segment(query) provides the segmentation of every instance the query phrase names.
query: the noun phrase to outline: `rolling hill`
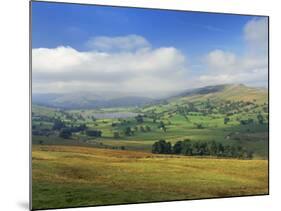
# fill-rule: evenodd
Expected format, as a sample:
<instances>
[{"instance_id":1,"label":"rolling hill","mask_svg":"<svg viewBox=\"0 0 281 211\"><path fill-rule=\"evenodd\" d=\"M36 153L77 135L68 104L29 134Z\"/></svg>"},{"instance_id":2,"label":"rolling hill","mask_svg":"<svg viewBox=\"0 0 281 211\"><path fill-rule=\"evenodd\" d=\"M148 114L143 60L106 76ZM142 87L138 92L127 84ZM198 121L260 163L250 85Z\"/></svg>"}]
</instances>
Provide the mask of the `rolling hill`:
<instances>
[{"instance_id":1,"label":"rolling hill","mask_svg":"<svg viewBox=\"0 0 281 211\"><path fill-rule=\"evenodd\" d=\"M241 84L226 84L222 85L208 86L196 89L186 91L174 97L170 98L170 100L180 100L189 101L208 100L206 99L215 100L219 100L242 101L254 101L258 103L262 103L267 102L268 98L268 92L266 88L261 88L251 87Z\"/></svg>"},{"instance_id":2,"label":"rolling hill","mask_svg":"<svg viewBox=\"0 0 281 211\"><path fill-rule=\"evenodd\" d=\"M200 101L210 99L208 100L241 101L254 101L260 105L268 101L268 92L266 88L258 88L246 86L242 84L223 84L225 85L206 86L181 92L175 95L165 98L153 99L153 98L137 96L130 96L125 93L119 93L108 95L98 94L89 92L79 93L50 94L32 94L32 103L39 105L57 108L70 109L92 109L103 108L126 107L141 107L145 105L155 105L171 103L179 103Z\"/></svg>"}]
</instances>

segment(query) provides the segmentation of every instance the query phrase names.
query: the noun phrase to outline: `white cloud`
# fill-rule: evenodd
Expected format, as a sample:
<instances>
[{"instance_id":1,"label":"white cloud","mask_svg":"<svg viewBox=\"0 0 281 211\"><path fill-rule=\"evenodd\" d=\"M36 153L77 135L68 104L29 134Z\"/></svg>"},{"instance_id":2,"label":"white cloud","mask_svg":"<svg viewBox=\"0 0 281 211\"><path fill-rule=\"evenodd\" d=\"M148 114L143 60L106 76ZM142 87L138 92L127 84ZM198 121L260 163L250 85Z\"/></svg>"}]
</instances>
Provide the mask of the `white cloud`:
<instances>
[{"instance_id":1,"label":"white cloud","mask_svg":"<svg viewBox=\"0 0 281 211\"><path fill-rule=\"evenodd\" d=\"M189 68L196 65L187 63L187 58L179 50L172 46L155 48L143 37L138 35L129 35L121 37L95 37L90 39L87 43L90 50L86 51L79 51L69 46L60 46L56 48L38 48L32 50L33 72L32 76L34 92L59 92L90 91L94 92L105 91L128 92L141 94L154 93L156 97L160 93L166 93L206 85L228 83L244 83L252 85L267 85L267 20L262 18L256 18L249 21L245 26L243 32L246 49L243 53L239 54L229 51L218 49L211 50L207 55L202 56L202 62L198 64L200 70L205 69L205 71L193 71Z\"/></svg>"},{"instance_id":2,"label":"white cloud","mask_svg":"<svg viewBox=\"0 0 281 211\"><path fill-rule=\"evenodd\" d=\"M164 91L172 91L185 88L186 71L186 59L180 51L173 47L163 47L155 49L138 47L140 48L130 51L106 52L101 52L96 50L88 51L79 51L67 46L62 46L55 48L40 48L32 50L33 62L33 92L57 92L80 91L114 91L139 93ZM115 40L112 45L116 48Z\"/></svg>"},{"instance_id":3,"label":"white cloud","mask_svg":"<svg viewBox=\"0 0 281 211\"><path fill-rule=\"evenodd\" d=\"M222 51L222 50L217 49L212 51L211 51L205 58L208 65L213 71L216 70L225 70L226 67L230 67L234 65L237 61L236 55L234 53Z\"/></svg>"},{"instance_id":4,"label":"white cloud","mask_svg":"<svg viewBox=\"0 0 281 211\"><path fill-rule=\"evenodd\" d=\"M208 72L198 77L200 78L198 83L203 84L233 83L244 83L252 85L267 85L268 69L268 57L267 53L268 45L267 47L268 39L267 35L268 33L267 22L267 18L261 18L257 19L255 18L246 23L243 36L245 41L246 46L246 50L240 55L231 52L218 49L214 50L210 52L204 57L203 61L205 64L207 71Z\"/></svg>"},{"instance_id":5,"label":"white cloud","mask_svg":"<svg viewBox=\"0 0 281 211\"><path fill-rule=\"evenodd\" d=\"M97 50L106 51L122 50L129 51L138 49L142 48L146 48L150 47L150 44L144 37L137 35L132 34L132 35L114 37L102 36L94 37L90 39L89 40L86 44L89 48Z\"/></svg>"},{"instance_id":6,"label":"white cloud","mask_svg":"<svg viewBox=\"0 0 281 211\"><path fill-rule=\"evenodd\" d=\"M248 45L249 49L251 52L249 53L258 54L263 54L267 53L268 47L268 22L267 18L260 18L258 19L256 18L251 20L245 25L244 30L244 37Z\"/></svg>"}]
</instances>

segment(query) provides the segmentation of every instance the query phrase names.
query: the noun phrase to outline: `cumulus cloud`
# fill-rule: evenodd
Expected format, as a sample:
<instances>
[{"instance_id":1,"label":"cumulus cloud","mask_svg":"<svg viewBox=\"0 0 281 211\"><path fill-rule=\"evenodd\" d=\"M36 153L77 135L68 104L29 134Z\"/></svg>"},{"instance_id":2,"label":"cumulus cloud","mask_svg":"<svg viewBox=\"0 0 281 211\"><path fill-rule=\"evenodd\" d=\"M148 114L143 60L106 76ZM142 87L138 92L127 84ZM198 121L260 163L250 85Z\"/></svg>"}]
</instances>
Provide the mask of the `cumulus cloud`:
<instances>
[{"instance_id":1,"label":"cumulus cloud","mask_svg":"<svg viewBox=\"0 0 281 211\"><path fill-rule=\"evenodd\" d=\"M260 55L267 53L268 49L268 22L267 18L254 18L247 23L244 28L244 37L246 41L250 51L250 53L255 54L262 54Z\"/></svg>"},{"instance_id":2,"label":"cumulus cloud","mask_svg":"<svg viewBox=\"0 0 281 211\"><path fill-rule=\"evenodd\" d=\"M240 56L232 52L216 49L210 52L204 57L203 62L206 66L207 72L199 77L199 83L204 84L231 83L243 83L255 85L267 85L268 59L267 52L268 46L268 35L267 18L255 18L246 23L243 30L243 35L245 42L246 46L246 50Z\"/></svg>"},{"instance_id":3,"label":"cumulus cloud","mask_svg":"<svg viewBox=\"0 0 281 211\"><path fill-rule=\"evenodd\" d=\"M147 39L138 35L130 35L115 37L100 36L89 39L86 43L88 47L88 51L80 51L69 46L59 46L55 48L37 48L32 50L32 66L33 92L64 92L83 91L100 92L104 91L129 92L141 95L155 92L155 96L159 96L159 93L166 93L196 87L207 85L227 83L244 83L252 85L267 85L267 67L268 63L267 56L267 43L268 36L267 19L263 18L254 18L245 25L242 36L245 42L245 51L239 54L229 51L219 49L215 49L203 56L198 68L204 71L197 71L191 69L195 64L189 64L185 55L178 49L172 46L165 46L154 49Z\"/></svg>"},{"instance_id":4,"label":"cumulus cloud","mask_svg":"<svg viewBox=\"0 0 281 211\"><path fill-rule=\"evenodd\" d=\"M133 41L126 46L126 51L111 52L94 50L86 51L80 51L68 46L60 46L56 48L40 48L32 50L33 62L33 88L34 92L57 92L80 91L113 91L143 93L147 92L168 91L183 89L185 85L185 80L187 72L186 67L186 58L179 50L173 47L163 47L154 49L150 48L142 48L146 45ZM101 45L107 49L120 48L116 40L126 41L128 37L127 35L124 40L120 37L106 41L107 45ZM112 47L108 44L111 43Z\"/></svg>"},{"instance_id":5,"label":"cumulus cloud","mask_svg":"<svg viewBox=\"0 0 281 211\"><path fill-rule=\"evenodd\" d=\"M231 67L235 66L234 65L237 61L236 55L234 53L222 51L222 50L217 49L212 51L206 56L205 61L207 62L208 66L212 71L221 70L225 71L225 68Z\"/></svg>"}]
</instances>

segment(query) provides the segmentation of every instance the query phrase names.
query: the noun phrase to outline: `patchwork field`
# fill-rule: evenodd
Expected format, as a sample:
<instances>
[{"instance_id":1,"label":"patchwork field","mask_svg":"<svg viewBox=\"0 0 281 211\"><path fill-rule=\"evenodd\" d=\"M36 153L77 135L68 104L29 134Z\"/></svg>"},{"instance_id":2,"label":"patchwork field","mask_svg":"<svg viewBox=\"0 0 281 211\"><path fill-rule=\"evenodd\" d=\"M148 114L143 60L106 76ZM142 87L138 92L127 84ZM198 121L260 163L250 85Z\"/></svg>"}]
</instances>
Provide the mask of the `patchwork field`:
<instances>
[{"instance_id":1,"label":"patchwork field","mask_svg":"<svg viewBox=\"0 0 281 211\"><path fill-rule=\"evenodd\" d=\"M141 151L117 150L76 146L65 146L33 145L32 154L32 181L33 209L83 206L84 205L93 205L116 204L161 201L217 197L268 194L268 160L248 160L207 158L194 156L166 155L154 154Z\"/></svg>"},{"instance_id":2,"label":"patchwork field","mask_svg":"<svg viewBox=\"0 0 281 211\"><path fill-rule=\"evenodd\" d=\"M155 101L139 106L113 106L109 107L77 108L64 108L32 104L32 166L33 176L32 181L33 203L33 209L115 204L221 197L268 194L268 131L269 119L267 90L239 85L220 85L196 89L177 96ZM65 104L72 105L78 100L74 98L71 102L69 98Z\"/></svg>"}]
</instances>

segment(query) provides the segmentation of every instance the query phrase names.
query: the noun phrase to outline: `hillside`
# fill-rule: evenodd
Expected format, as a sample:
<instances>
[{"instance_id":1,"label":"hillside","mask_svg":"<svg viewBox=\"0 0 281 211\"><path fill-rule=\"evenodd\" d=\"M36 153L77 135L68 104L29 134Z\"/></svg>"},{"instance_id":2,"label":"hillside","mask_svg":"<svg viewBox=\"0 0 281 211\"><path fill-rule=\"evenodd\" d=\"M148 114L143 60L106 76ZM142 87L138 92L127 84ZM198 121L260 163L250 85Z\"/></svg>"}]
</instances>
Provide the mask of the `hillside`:
<instances>
[{"instance_id":1,"label":"hillside","mask_svg":"<svg viewBox=\"0 0 281 211\"><path fill-rule=\"evenodd\" d=\"M219 100L242 101L254 101L257 103L263 103L267 102L268 98L268 93L267 89L263 88L258 88L246 86L242 84L226 84L224 85L208 86L196 89L191 90L184 92L179 95L169 99L171 100L178 99L186 101L192 101L190 102L201 100L208 100L206 99L215 100Z\"/></svg>"},{"instance_id":2,"label":"hillside","mask_svg":"<svg viewBox=\"0 0 281 211\"><path fill-rule=\"evenodd\" d=\"M266 159L268 155L268 124L269 116L268 111L267 94L266 90L256 88L252 88L242 85L220 85L216 86L211 86L184 92L176 96L148 104L141 107L118 107L95 109L61 109L35 105L32 106L32 122L33 144L61 144L91 146L105 148L148 151L151 151L153 143L158 140L163 139L175 145L177 141L188 139L194 142L208 142L215 141L218 143L240 147L252 152L255 159L258 158ZM88 131L95 131L101 135L91 135ZM65 137L62 132L69 131L69 136Z\"/></svg>"}]
</instances>

